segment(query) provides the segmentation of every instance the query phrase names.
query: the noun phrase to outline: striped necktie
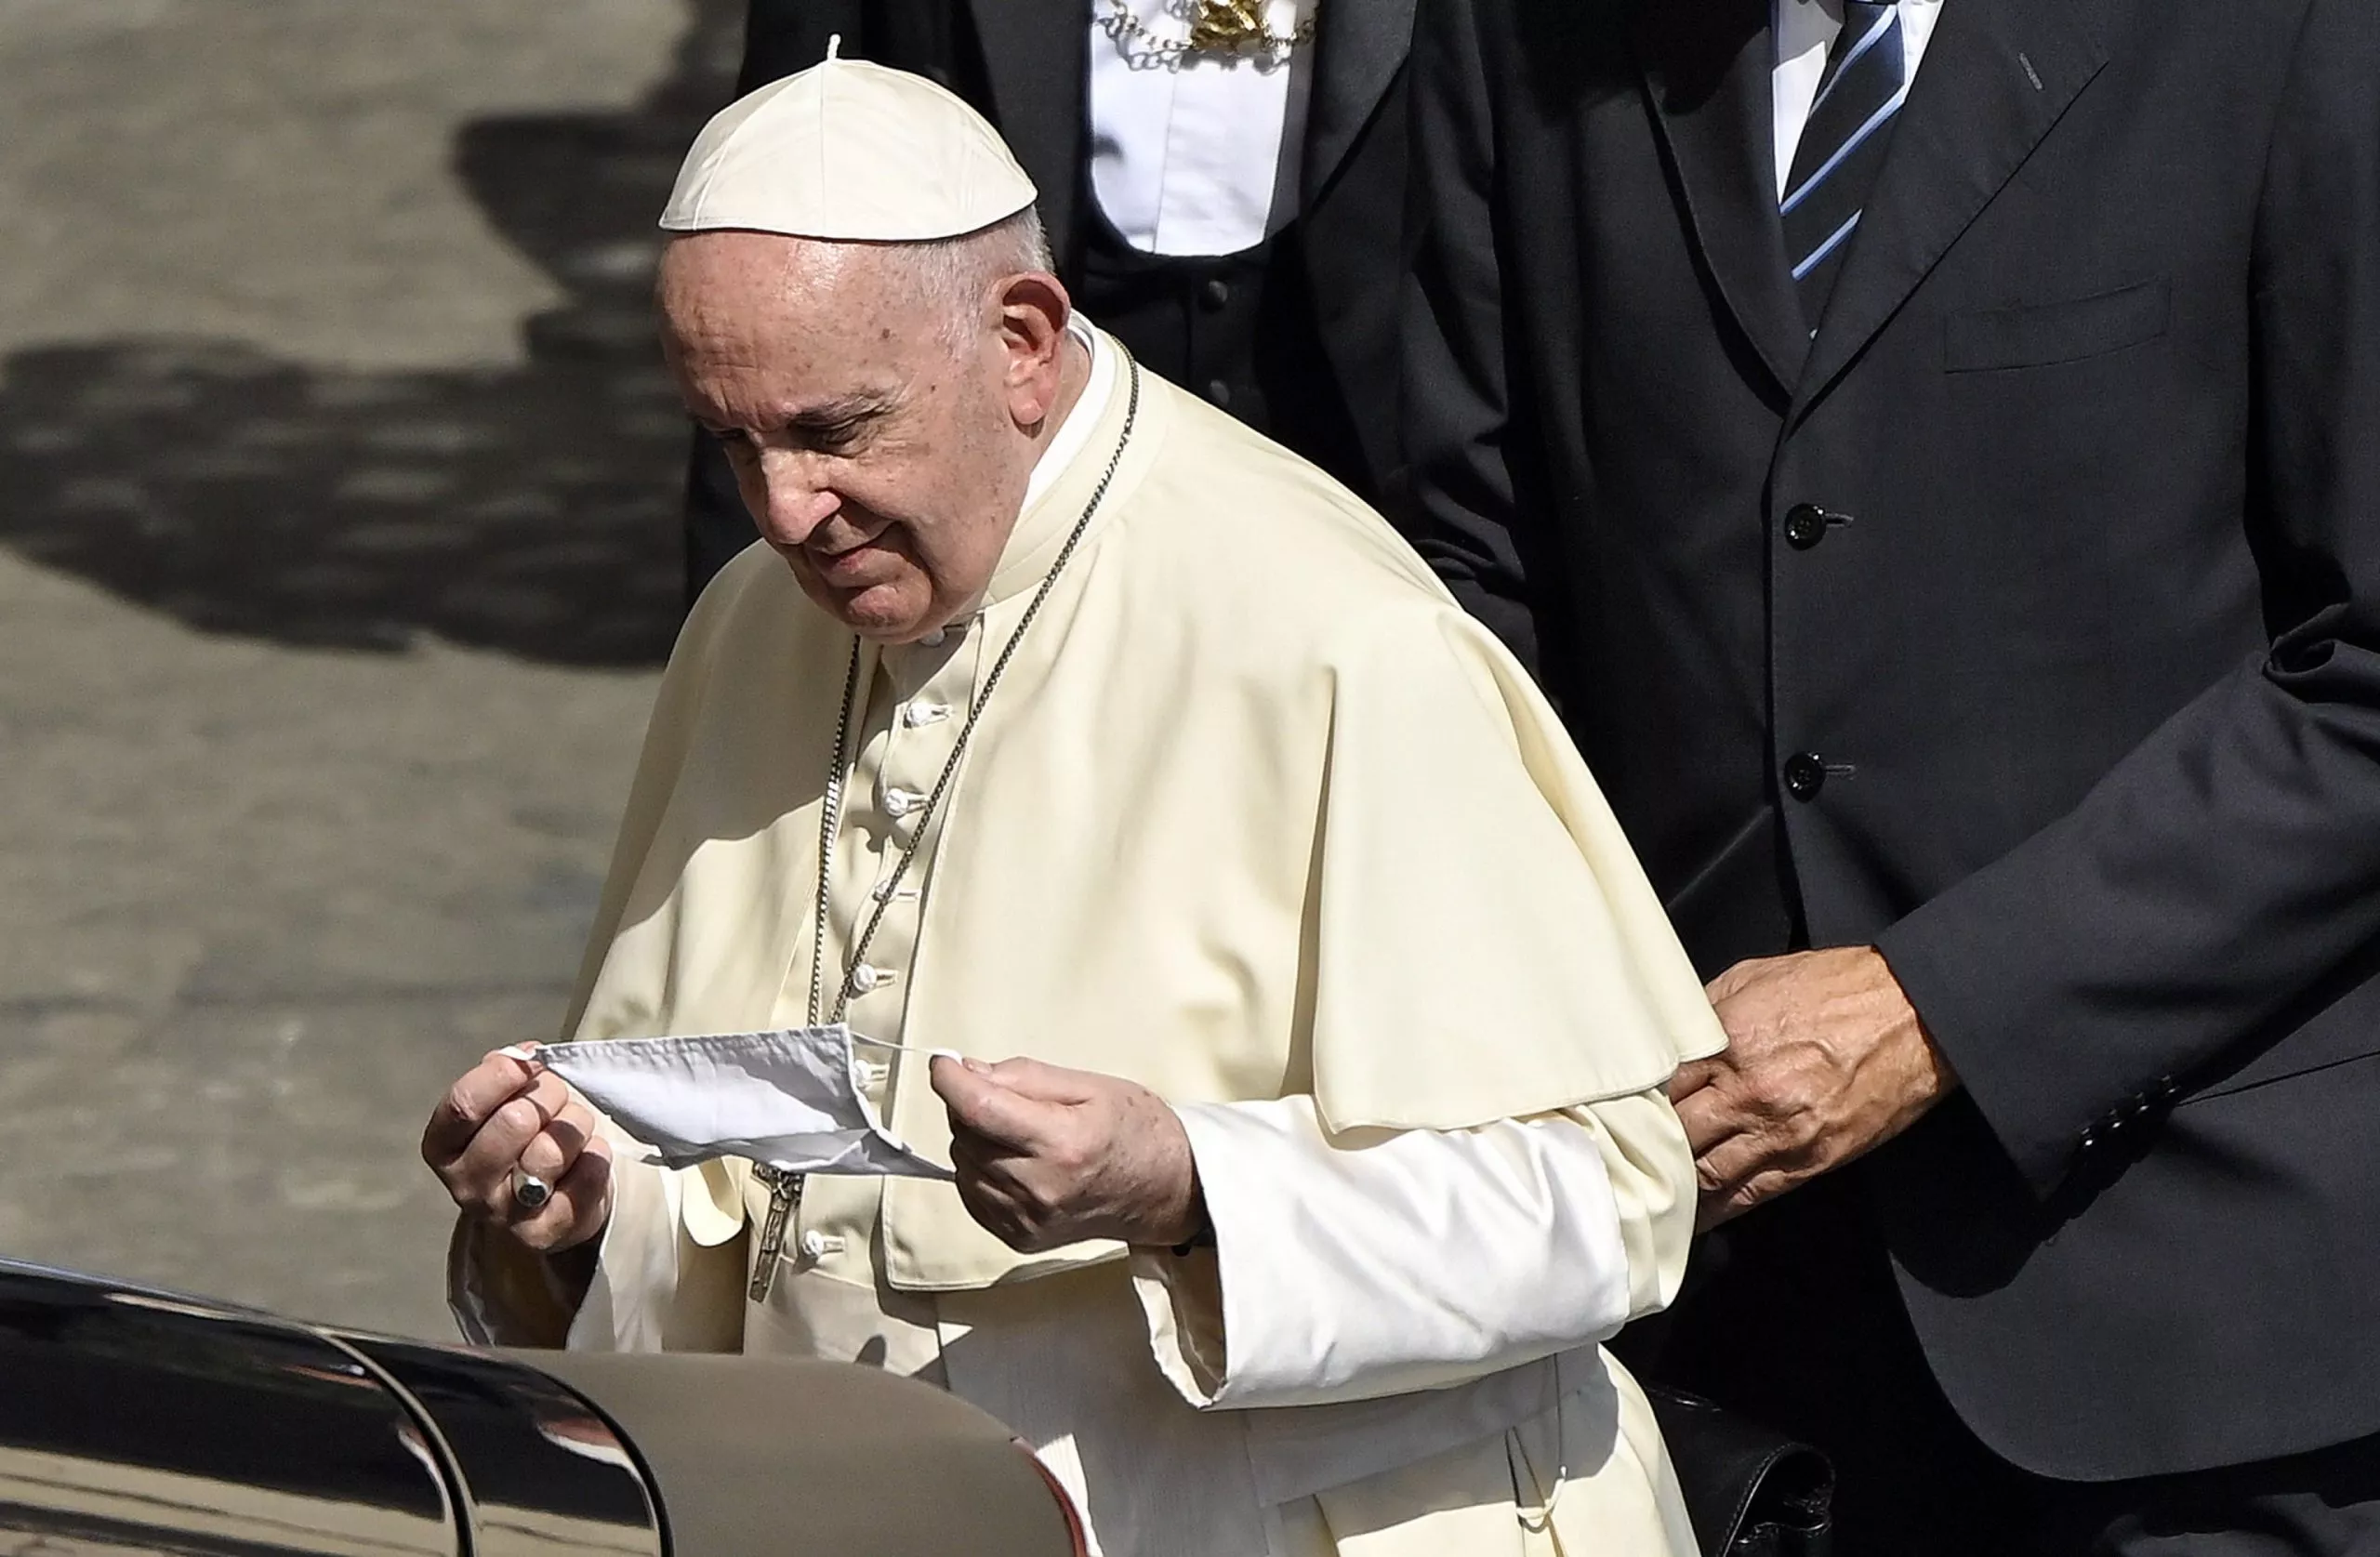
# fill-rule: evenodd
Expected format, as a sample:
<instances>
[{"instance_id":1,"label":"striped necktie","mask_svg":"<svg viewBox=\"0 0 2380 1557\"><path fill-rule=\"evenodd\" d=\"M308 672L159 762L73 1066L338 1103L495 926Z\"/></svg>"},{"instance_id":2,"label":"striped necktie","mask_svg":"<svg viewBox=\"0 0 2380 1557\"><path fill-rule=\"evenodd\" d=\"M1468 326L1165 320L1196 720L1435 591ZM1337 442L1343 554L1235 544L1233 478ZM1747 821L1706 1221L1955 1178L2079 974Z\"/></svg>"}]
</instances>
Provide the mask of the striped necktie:
<instances>
[{"instance_id":1,"label":"striped necktie","mask_svg":"<svg viewBox=\"0 0 2380 1557\"><path fill-rule=\"evenodd\" d=\"M1901 29L1895 4L1844 0L1844 26L1831 47L1813 106L1795 152L1780 207L1788 252L1806 323L1814 336L1884 155L1892 123L1909 93Z\"/></svg>"}]
</instances>

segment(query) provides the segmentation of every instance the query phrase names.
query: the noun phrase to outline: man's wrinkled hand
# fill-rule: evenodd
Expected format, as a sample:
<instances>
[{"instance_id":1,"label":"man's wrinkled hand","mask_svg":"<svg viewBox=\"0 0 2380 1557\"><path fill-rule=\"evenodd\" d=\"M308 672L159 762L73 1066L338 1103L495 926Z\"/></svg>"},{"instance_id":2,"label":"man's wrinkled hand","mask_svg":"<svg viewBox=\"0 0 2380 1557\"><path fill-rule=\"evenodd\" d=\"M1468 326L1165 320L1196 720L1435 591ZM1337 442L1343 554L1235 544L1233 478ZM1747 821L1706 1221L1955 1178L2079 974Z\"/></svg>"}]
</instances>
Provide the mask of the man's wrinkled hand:
<instances>
[{"instance_id":1,"label":"man's wrinkled hand","mask_svg":"<svg viewBox=\"0 0 2380 1557\"><path fill-rule=\"evenodd\" d=\"M1038 1252L1090 1238L1163 1246L1186 1241L1197 1232L1203 1213L1187 1135L1171 1109L1146 1089L1122 1079L1015 1058L995 1064L937 1057L931 1067L932 1087L947 1106L953 1133L952 1156L960 1197L974 1219L1017 1251Z\"/></svg>"},{"instance_id":2,"label":"man's wrinkled hand","mask_svg":"<svg viewBox=\"0 0 2380 1557\"><path fill-rule=\"evenodd\" d=\"M1723 1054L1682 1067L1669 1089L1696 1156L1702 1226L1715 1225L1858 1157L1905 1129L1959 1084L1880 954L1871 947L1834 948L1739 963L1706 987L1730 1044Z\"/></svg>"},{"instance_id":3,"label":"man's wrinkled hand","mask_svg":"<svg viewBox=\"0 0 2380 1557\"><path fill-rule=\"evenodd\" d=\"M460 1209L498 1226L532 1251L550 1255L586 1244L602 1231L610 1216L612 1146L597 1133L597 1115L557 1075L501 1051L491 1052L452 1087L434 1111L422 1136L421 1154ZM550 1187L550 1198L535 1209L522 1207L515 1197L516 1171L536 1175Z\"/></svg>"}]
</instances>

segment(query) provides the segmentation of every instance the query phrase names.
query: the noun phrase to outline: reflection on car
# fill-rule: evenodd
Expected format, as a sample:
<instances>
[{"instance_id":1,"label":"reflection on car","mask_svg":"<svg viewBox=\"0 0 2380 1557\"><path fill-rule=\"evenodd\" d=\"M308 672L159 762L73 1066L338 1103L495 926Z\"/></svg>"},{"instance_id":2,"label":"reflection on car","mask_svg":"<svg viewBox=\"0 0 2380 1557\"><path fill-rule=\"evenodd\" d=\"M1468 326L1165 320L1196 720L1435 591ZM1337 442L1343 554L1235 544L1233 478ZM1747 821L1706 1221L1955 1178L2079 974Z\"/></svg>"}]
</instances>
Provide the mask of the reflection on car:
<instances>
[{"instance_id":1,"label":"reflection on car","mask_svg":"<svg viewBox=\"0 0 2380 1557\"><path fill-rule=\"evenodd\" d=\"M584 1553L642 1557L741 1557L783 1550L890 1557L961 1551L993 1557L1062 1557L1083 1550L1079 1519L1039 1464L992 1418L936 1389L856 1366L736 1358L474 1352L341 1330L75 1273L0 1260L0 1551L51 1557L525 1557Z\"/></svg>"}]
</instances>

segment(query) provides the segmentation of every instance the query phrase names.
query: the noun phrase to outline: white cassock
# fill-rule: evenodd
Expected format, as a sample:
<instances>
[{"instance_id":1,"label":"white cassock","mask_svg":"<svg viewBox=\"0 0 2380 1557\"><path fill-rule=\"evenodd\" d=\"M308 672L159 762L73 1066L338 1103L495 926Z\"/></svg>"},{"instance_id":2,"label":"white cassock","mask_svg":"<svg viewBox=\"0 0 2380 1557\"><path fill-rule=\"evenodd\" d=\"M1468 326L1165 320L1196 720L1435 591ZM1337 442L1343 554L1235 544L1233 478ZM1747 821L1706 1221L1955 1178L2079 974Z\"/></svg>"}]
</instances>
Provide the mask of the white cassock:
<instances>
[{"instance_id":1,"label":"white cassock","mask_svg":"<svg viewBox=\"0 0 2380 1557\"><path fill-rule=\"evenodd\" d=\"M625 1150L592 1292L574 1315L558 1315L532 1264L466 1223L454 1261L456 1308L474 1338L627 1350L737 1350L864 1361L942 1383L1014 1427L1069 1488L1111 1557L1692 1552L1692 1537L1643 1395L1596 1343L1673 1295L1686 1260L1697 1189L1687 1143L1660 1088L1678 1063L1723 1042L1699 985L1589 775L1530 680L1379 519L1314 468L1130 363L1117 342L1077 323L1093 360L1087 389L1047 451L981 608L929 643L863 649L850 774L828 886L827 984L908 843L918 857L885 904L847 1020L868 1037L998 1059L1016 1055L1138 1080L1177 1108L1189 1136L1217 1247L1186 1254L1093 1243L1021 1256L976 1226L944 1182L813 1176L766 1300L746 1295L767 1191L739 1160L668 1172ZM807 1021L822 800L853 636L807 600L781 560L756 546L721 575L690 618L661 691L568 1034L581 1039L797 1026ZM984 712L939 819L912 830L986 675L1122 443L1111 485ZM891 1055L866 1080L893 1132L946 1161L949 1126L919 1055Z\"/></svg>"}]
</instances>

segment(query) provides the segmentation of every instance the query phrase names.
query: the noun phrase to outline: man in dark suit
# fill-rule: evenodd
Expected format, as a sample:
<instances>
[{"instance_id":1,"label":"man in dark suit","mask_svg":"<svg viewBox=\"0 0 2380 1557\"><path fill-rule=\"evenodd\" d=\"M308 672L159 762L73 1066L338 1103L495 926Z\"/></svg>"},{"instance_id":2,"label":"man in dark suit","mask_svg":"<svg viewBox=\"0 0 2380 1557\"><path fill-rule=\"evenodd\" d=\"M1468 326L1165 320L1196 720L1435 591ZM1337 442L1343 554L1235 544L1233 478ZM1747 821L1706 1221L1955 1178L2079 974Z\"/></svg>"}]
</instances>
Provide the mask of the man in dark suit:
<instances>
[{"instance_id":1,"label":"man in dark suit","mask_svg":"<svg viewBox=\"0 0 2380 1557\"><path fill-rule=\"evenodd\" d=\"M843 53L921 73L951 88L994 122L1035 182L1061 275L1084 311L1123 340L1143 363L1302 454L1370 499L1388 472L1395 426L1397 241L1406 193L1403 74L1414 0L1208 0L1186 19L1157 0L749 0L743 92L816 63L838 33ZM690 487L688 553L692 591L754 536L722 458L698 443ZM1244 229L1195 217L1248 193L1211 186L1238 179L1272 186L1279 207ZM1178 47L1196 18L1253 18L1273 38L1187 52ZM1246 170L1249 106L1280 125ZM1210 98L1165 108L1168 73L1186 71ZM1093 101L1094 66L1106 90Z\"/></svg>"},{"instance_id":2,"label":"man in dark suit","mask_svg":"<svg viewBox=\"0 0 2380 1557\"><path fill-rule=\"evenodd\" d=\"M1422 0L1414 47L1417 264L1407 304L1405 425L1421 534L1457 591L1531 660L1584 747L1712 986L1735 1047L1675 1086L1704 1181L1714 1235L1651 1370L1818 1439L1842 1461L1844 1550L1854 1554L2380 1551L2380 7L2355 0Z\"/></svg>"}]
</instances>

